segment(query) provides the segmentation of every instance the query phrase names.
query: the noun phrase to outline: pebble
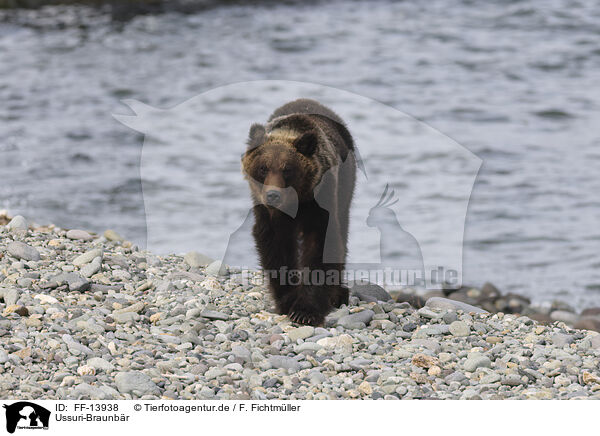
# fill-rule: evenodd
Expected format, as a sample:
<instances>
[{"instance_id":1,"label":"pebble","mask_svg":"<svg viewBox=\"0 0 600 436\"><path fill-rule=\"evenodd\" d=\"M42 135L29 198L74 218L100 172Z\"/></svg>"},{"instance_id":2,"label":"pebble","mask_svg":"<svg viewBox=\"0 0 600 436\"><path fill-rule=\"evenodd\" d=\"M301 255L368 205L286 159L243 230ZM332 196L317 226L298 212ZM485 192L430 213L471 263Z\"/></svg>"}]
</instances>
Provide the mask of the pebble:
<instances>
[{"instance_id":1,"label":"pebble","mask_svg":"<svg viewBox=\"0 0 600 436\"><path fill-rule=\"evenodd\" d=\"M480 355L475 355L470 357L465 361L463 366L464 370L469 372L473 372L477 369L483 367L487 368L491 368L492 364L491 360L488 357Z\"/></svg>"},{"instance_id":2,"label":"pebble","mask_svg":"<svg viewBox=\"0 0 600 436\"><path fill-rule=\"evenodd\" d=\"M226 265L222 264L222 262L220 261L214 261L207 266L205 271L207 275L216 277L219 276L226 276L228 273L228 269Z\"/></svg>"},{"instance_id":3,"label":"pebble","mask_svg":"<svg viewBox=\"0 0 600 436\"><path fill-rule=\"evenodd\" d=\"M383 301L387 301L392 300L392 297L385 289L378 285L371 283L367 281L356 281L351 285L350 290L351 295L358 297L361 301L372 302Z\"/></svg>"},{"instance_id":4,"label":"pebble","mask_svg":"<svg viewBox=\"0 0 600 436\"><path fill-rule=\"evenodd\" d=\"M521 378L518 374L510 374L501 379L501 384L509 386L517 386L523 384L523 382Z\"/></svg>"},{"instance_id":5,"label":"pebble","mask_svg":"<svg viewBox=\"0 0 600 436\"><path fill-rule=\"evenodd\" d=\"M353 328L357 323L368 324L372 320L375 313L371 310L367 309L362 311L347 315L342 317L337 320L337 325L347 328Z\"/></svg>"},{"instance_id":6,"label":"pebble","mask_svg":"<svg viewBox=\"0 0 600 436\"><path fill-rule=\"evenodd\" d=\"M429 319L437 319L441 318L441 314L438 312L433 311L426 307L420 308L417 312L421 317Z\"/></svg>"},{"instance_id":7,"label":"pebble","mask_svg":"<svg viewBox=\"0 0 600 436\"><path fill-rule=\"evenodd\" d=\"M115 368L113 364L106 360L100 357L93 357L89 359L88 358L87 365L93 368L98 371L103 371L107 373L113 372L114 368Z\"/></svg>"},{"instance_id":8,"label":"pebble","mask_svg":"<svg viewBox=\"0 0 600 436\"><path fill-rule=\"evenodd\" d=\"M573 343L574 339L572 335L564 334L560 333L556 333L551 336L551 340L553 344L559 347L563 347L572 343Z\"/></svg>"},{"instance_id":9,"label":"pebble","mask_svg":"<svg viewBox=\"0 0 600 436\"><path fill-rule=\"evenodd\" d=\"M366 381L364 381L359 384L358 389L359 392L364 395L371 395L373 392L373 390L370 383Z\"/></svg>"},{"instance_id":10,"label":"pebble","mask_svg":"<svg viewBox=\"0 0 600 436\"><path fill-rule=\"evenodd\" d=\"M34 298L39 300L40 304L54 304L58 303L58 299L49 295L41 294L35 294Z\"/></svg>"},{"instance_id":11,"label":"pebble","mask_svg":"<svg viewBox=\"0 0 600 436\"><path fill-rule=\"evenodd\" d=\"M103 255L103 250L101 249L93 249L76 257L73 261L73 265L77 266L81 266L86 264L92 261L96 258L100 257L100 259Z\"/></svg>"},{"instance_id":12,"label":"pebble","mask_svg":"<svg viewBox=\"0 0 600 436\"><path fill-rule=\"evenodd\" d=\"M487 311L481 308L458 301L441 297L432 297L427 300L425 304L429 308L441 310L461 310L466 313L487 313Z\"/></svg>"},{"instance_id":13,"label":"pebble","mask_svg":"<svg viewBox=\"0 0 600 436\"><path fill-rule=\"evenodd\" d=\"M470 328L465 322L461 321L454 321L454 322L450 324L449 329L450 332L453 336L460 337L468 336L470 332Z\"/></svg>"},{"instance_id":14,"label":"pebble","mask_svg":"<svg viewBox=\"0 0 600 436\"><path fill-rule=\"evenodd\" d=\"M103 390L95 386L93 386L87 383L81 383L73 388L73 396L77 399L103 400L109 398L110 398L110 393L108 394Z\"/></svg>"},{"instance_id":15,"label":"pebble","mask_svg":"<svg viewBox=\"0 0 600 436\"><path fill-rule=\"evenodd\" d=\"M105 231L103 235L107 240L115 242L120 242L124 240L125 239L116 232L116 231L109 229Z\"/></svg>"},{"instance_id":16,"label":"pebble","mask_svg":"<svg viewBox=\"0 0 600 436\"><path fill-rule=\"evenodd\" d=\"M92 262L88 264L83 266L80 271L81 276L85 278L89 278L101 270L101 265L102 261L100 257L96 257Z\"/></svg>"},{"instance_id":17,"label":"pebble","mask_svg":"<svg viewBox=\"0 0 600 436\"><path fill-rule=\"evenodd\" d=\"M21 305L14 304L6 307L5 308L3 312L3 316L7 316L13 313L15 313L23 317L29 316L29 312L27 308L25 306Z\"/></svg>"},{"instance_id":18,"label":"pebble","mask_svg":"<svg viewBox=\"0 0 600 436\"><path fill-rule=\"evenodd\" d=\"M207 256L201 254L197 252L193 251L188 253L184 256L184 260L186 264L187 264L192 268L197 268L211 264L214 260Z\"/></svg>"},{"instance_id":19,"label":"pebble","mask_svg":"<svg viewBox=\"0 0 600 436\"><path fill-rule=\"evenodd\" d=\"M40 254L37 249L25 243L18 241L13 241L9 243L7 249L8 253L15 258L30 261L39 261L41 258Z\"/></svg>"},{"instance_id":20,"label":"pebble","mask_svg":"<svg viewBox=\"0 0 600 436\"><path fill-rule=\"evenodd\" d=\"M91 285L89 281L78 273L72 272L70 273L62 273L53 277L52 281L59 285L67 284L70 291L80 292L85 291L89 289Z\"/></svg>"},{"instance_id":21,"label":"pebble","mask_svg":"<svg viewBox=\"0 0 600 436\"><path fill-rule=\"evenodd\" d=\"M140 317L137 313L133 312L123 312L121 313L114 313L112 316L115 322L122 324L129 323L133 323L138 321Z\"/></svg>"},{"instance_id":22,"label":"pebble","mask_svg":"<svg viewBox=\"0 0 600 436\"><path fill-rule=\"evenodd\" d=\"M501 380L501 376L498 374L494 372L493 372L483 376L480 380L480 384L490 384L495 383Z\"/></svg>"},{"instance_id":23,"label":"pebble","mask_svg":"<svg viewBox=\"0 0 600 436\"><path fill-rule=\"evenodd\" d=\"M17 302L19 298L20 294L18 290L14 288L8 288L10 289L5 289L3 293L4 302L5 302L7 306L11 306L16 305Z\"/></svg>"},{"instance_id":24,"label":"pebble","mask_svg":"<svg viewBox=\"0 0 600 436\"><path fill-rule=\"evenodd\" d=\"M210 310L203 310L199 315L203 317L212 320L222 320L224 321L229 319L229 316L226 314L221 312Z\"/></svg>"},{"instance_id":25,"label":"pebble","mask_svg":"<svg viewBox=\"0 0 600 436\"><path fill-rule=\"evenodd\" d=\"M269 357L268 360L272 367L277 368L282 368L287 370L291 373L296 372L300 369L300 365L298 361L291 357L274 355Z\"/></svg>"},{"instance_id":26,"label":"pebble","mask_svg":"<svg viewBox=\"0 0 600 436\"><path fill-rule=\"evenodd\" d=\"M89 241L93 239L93 236L89 233L83 230L79 230L73 229L75 230L71 230L67 231L66 236L68 239L75 240Z\"/></svg>"},{"instance_id":27,"label":"pebble","mask_svg":"<svg viewBox=\"0 0 600 436\"><path fill-rule=\"evenodd\" d=\"M287 332L288 336L292 342L296 342L299 339L305 339L311 337L315 333L315 328L311 326L301 326L303 327L293 328Z\"/></svg>"},{"instance_id":28,"label":"pebble","mask_svg":"<svg viewBox=\"0 0 600 436\"><path fill-rule=\"evenodd\" d=\"M97 373L96 372L95 368L89 365L84 365L77 368L77 374L81 376L91 375L95 375Z\"/></svg>"},{"instance_id":29,"label":"pebble","mask_svg":"<svg viewBox=\"0 0 600 436\"><path fill-rule=\"evenodd\" d=\"M29 229L29 225L27 221L23 216L17 215L7 224L7 228L11 230L11 231L20 232L25 232Z\"/></svg>"},{"instance_id":30,"label":"pebble","mask_svg":"<svg viewBox=\"0 0 600 436\"><path fill-rule=\"evenodd\" d=\"M424 368L429 368L435 366L439 364L439 360L437 358L420 353L418 353L413 356L411 360L411 363L416 366Z\"/></svg>"},{"instance_id":31,"label":"pebble","mask_svg":"<svg viewBox=\"0 0 600 436\"><path fill-rule=\"evenodd\" d=\"M316 342L323 347L328 348L335 348L340 347L347 348L351 348L353 343L353 338L347 334L343 334L338 336L322 338Z\"/></svg>"},{"instance_id":32,"label":"pebble","mask_svg":"<svg viewBox=\"0 0 600 436\"><path fill-rule=\"evenodd\" d=\"M421 308L386 297L353 292L349 303L326 317L325 327L298 326L286 316L274 313L272 300L257 272L246 281L235 271L223 276L208 275L206 265L186 261L182 255L157 256L127 243L105 237L88 240L65 238L65 231L50 225L42 233L30 229L18 237L44 258L34 262L8 255L0 257L0 337L0 387L23 399L132 399L140 401L155 399L263 399L267 400L355 398L376 399L521 399L600 398L600 334L559 323L544 326L522 315L484 313L451 301L447 306L434 303L441 293L414 291L415 296L429 296L427 307ZM449 295L489 308L503 297L488 285L486 290L466 287ZM527 300L508 295L500 305L508 311L512 306L529 310ZM13 236L7 226L0 226L0 253L7 252ZM546 316L557 311L571 312L567 304L547 305ZM100 268L90 277L86 269L99 263Z\"/></svg>"},{"instance_id":33,"label":"pebble","mask_svg":"<svg viewBox=\"0 0 600 436\"><path fill-rule=\"evenodd\" d=\"M243 360L248 362L251 361L251 353L246 347L238 345L233 345L232 348L232 353L237 357Z\"/></svg>"},{"instance_id":34,"label":"pebble","mask_svg":"<svg viewBox=\"0 0 600 436\"><path fill-rule=\"evenodd\" d=\"M138 371L130 371L126 372L121 372L117 373L114 379L118 392L135 394L139 396L148 395L160 395L160 390L156 384L151 379L148 375Z\"/></svg>"}]
</instances>

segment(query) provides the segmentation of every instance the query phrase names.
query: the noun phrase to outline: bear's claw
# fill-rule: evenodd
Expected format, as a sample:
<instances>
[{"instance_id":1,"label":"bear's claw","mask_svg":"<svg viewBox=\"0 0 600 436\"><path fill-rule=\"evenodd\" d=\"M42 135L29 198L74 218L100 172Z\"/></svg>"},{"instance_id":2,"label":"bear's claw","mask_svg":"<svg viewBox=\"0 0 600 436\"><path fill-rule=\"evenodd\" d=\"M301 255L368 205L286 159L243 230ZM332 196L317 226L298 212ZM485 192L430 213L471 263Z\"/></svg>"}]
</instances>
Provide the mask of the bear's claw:
<instances>
[{"instance_id":1,"label":"bear's claw","mask_svg":"<svg viewBox=\"0 0 600 436\"><path fill-rule=\"evenodd\" d=\"M316 326L320 325L324 322L324 317L320 315L313 314L301 311L291 311L288 316L294 322L301 324Z\"/></svg>"}]
</instances>

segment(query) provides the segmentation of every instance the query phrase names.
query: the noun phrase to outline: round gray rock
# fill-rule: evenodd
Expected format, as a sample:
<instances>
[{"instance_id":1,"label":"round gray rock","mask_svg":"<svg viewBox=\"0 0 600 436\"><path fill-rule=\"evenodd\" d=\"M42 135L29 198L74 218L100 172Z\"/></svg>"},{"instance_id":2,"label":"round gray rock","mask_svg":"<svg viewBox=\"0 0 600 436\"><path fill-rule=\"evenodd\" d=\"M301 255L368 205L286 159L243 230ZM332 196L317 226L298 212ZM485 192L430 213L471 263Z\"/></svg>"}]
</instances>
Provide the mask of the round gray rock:
<instances>
[{"instance_id":1,"label":"round gray rock","mask_svg":"<svg viewBox=\"0 0 600 436\"><path fill-rule=\"evenodd\" d=\"M8 245L7 250L10 255L18 259L26 260L31 261L40 261L40 255L37 249L19 241L13 241Z\"/></svg>"},{"instance_id":2,"label":"round gray rock","mask_svg":"<svg viewBox=\"0 0 600 436\"><path fill-rule=\"evenodd\" d=\"M160 394L160 390L156 384L151 379L148 375L138 371L131 371L127 372L120 372L115 377L115 383L120 393L128 393L139 396L150 394L156 395Z\"/></svg>"},{"instance_id":3,"label":"round gray rock","mask_svg":"<svg viewBox=\"0 0 600 436\"><path fill-rule=\"evenodd\" d=\"M384 301L388 301L392 299L391 295L382 287L367 281L357 281L352 283L350 289L352 295L358 297L360 300L370 302Z\"/></svg>"},{"instance_id":4,"label":"round gray rock","mask_svg":"<svg viewBox=\"0 0 600 436\"><path fill-rule=\"evenodd\" d=\"M465 322L461 321L456 321L452 323L451 323L449 327L449 329L450 333L454 336L461 337L468 336L470 332L470 328Z\"/></svg>"},{"instance_id":5,"label":"round gray rock","mask_svg":"<svg viewBox=\"0 0 600 436\"><path fill-rule=\"evenodd\" d=\"M27 231L29 226L28 222L27 221L23 216L17 215L7 224L7 228L8 228L13 231Z\"/></svg>"},{"instance_id":6,"label":"round gray rock","mask_svg":"<svg viewBox=\"0 0 600 436\"><path fill-rule=\"evenodd\" d=\"M484 367L491 368L491 361L488 357L479 355L469 357L465 362L464 367L465 371L474 372L477 368Z\"/></svg>"}]
</instances>

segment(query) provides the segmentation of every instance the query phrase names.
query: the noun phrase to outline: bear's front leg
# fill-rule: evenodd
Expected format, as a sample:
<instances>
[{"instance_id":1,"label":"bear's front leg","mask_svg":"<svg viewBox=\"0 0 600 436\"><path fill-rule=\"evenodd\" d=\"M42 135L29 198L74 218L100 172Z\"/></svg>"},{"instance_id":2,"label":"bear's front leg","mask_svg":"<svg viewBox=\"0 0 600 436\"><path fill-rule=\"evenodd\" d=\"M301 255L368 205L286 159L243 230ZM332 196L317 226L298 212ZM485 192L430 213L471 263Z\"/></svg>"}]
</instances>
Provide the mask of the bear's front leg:
<instances>
[{"instance_id":1,"label":"bear's front leg","mask_svg":"<svg viewBox=\"0 0 600 436\"><path fill-rule=\"evenodd\" d=\"M325 280L327 272L322 261L325 238L325 232L327 228L327 216L320 211L320 213L313 213L310 220L304 219L301 264L303 273L302 282L297 292L297 296L289 312L290 319L301 324L318 325L323 324L326 315L332 310L332 287L325 284Z\"/></svg>"},{"instance_id":2,"label":"bear's front leg","mask_svg":"<svg viewBox=\"0 0 600 436\"><path fill-rule=\"evenodd\" d=\"M263 272L268 278L270 290L275 302L277 312L281 314L288 314L291 306L295 302L297 295L297 285L291 285L289 280L290 272L296 268L297 262L297 239L295 233L295 224L292 218L278 211L271 215L265 206L259 205L254 207L255 221L253 233Z\"/></svg>"}]
</instances>

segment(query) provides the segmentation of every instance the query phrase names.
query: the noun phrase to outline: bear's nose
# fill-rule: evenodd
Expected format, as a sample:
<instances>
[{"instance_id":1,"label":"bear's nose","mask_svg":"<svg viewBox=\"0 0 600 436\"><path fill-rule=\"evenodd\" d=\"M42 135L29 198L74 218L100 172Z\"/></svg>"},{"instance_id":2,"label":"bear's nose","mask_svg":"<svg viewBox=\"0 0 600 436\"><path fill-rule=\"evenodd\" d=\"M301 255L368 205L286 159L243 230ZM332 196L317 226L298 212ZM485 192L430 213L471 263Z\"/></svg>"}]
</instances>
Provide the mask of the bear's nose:
<instances>
[{"instance_id":1,"label":"bear's nose","mask_svg":"<svg viewBox=\"0 0 600 436\"><path fill-rule=\"evenodd\" d=\"M280 203L281 199L281 194L279 191L275 190L271 190L267 192L266 196L266 200L268 205L276 205Z\"/></svg>"}]
</instances>

